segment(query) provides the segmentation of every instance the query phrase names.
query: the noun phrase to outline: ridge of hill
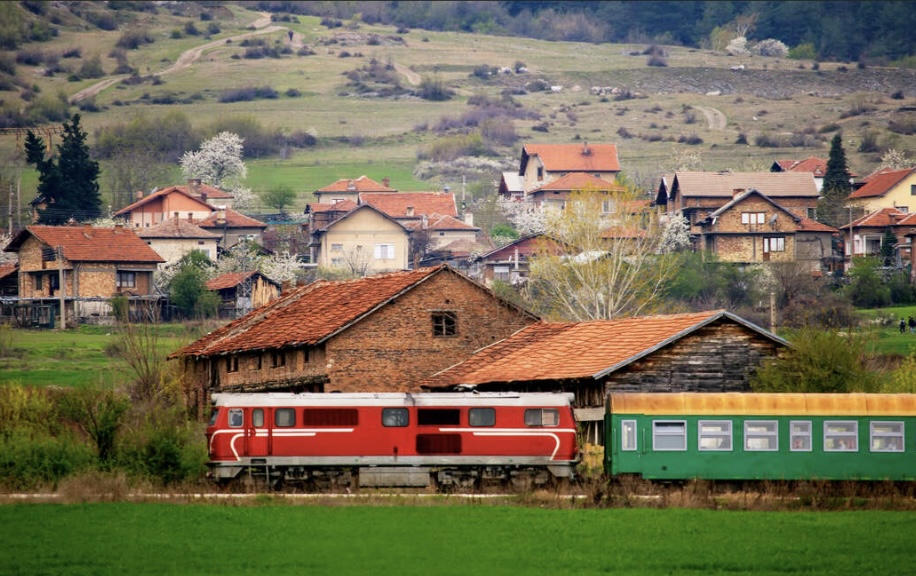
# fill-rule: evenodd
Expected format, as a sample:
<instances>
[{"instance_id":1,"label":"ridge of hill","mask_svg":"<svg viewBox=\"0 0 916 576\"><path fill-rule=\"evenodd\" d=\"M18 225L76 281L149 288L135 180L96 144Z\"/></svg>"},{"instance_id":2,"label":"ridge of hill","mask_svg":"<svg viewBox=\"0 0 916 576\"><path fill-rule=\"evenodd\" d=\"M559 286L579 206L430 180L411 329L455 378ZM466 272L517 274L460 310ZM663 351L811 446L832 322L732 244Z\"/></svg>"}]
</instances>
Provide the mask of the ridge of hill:
<instances>
[{"instance_id":1,"label":"ridge of hill","mask_svg":"<svg viewBox=\"0 0 916 576\"><path fill-rule=\"evenodd\" d=\"M340 178L368 176L379 181L386 176L399 190L433 190L447 186L473 200L493 191L499 171L515 169L523 142L603 141L617 143L622 165L629 178L649 188L686 157L703 170L766 170L775 159L826 156L830 137L842 130L851 170L864 175L876 167L885 148L913 150L916 139L916 70L725 54L684 47L556 42L474 34L401 29L355 21L329 27L316 17L265 15L237 5L184 4L155 12L95 11L96 22L107 14L116 25L112 29L88 28L86 11L79 18L57 6L58 35L5 52L7 89L1 93L7 121L14 109L25 118L32 111L80 111L89 134L142 117L157 123L178 111L201 131L228 121L256 123L273 135L309 134L316 140L314 146L283 145L279 155L249 159L249 183L256 192L284 183L300 193L298 205L310 200L310 192ZM8 130L0 150L8 159L16 154L16 140ZM106 189L103 160L103 193L113 198L128 191ZM96 63L102 76L84 79ZM25 174L22 195L28 200L29 173ZM46 126L61 122L60 113Z\"/></svg>"}]
</instances>

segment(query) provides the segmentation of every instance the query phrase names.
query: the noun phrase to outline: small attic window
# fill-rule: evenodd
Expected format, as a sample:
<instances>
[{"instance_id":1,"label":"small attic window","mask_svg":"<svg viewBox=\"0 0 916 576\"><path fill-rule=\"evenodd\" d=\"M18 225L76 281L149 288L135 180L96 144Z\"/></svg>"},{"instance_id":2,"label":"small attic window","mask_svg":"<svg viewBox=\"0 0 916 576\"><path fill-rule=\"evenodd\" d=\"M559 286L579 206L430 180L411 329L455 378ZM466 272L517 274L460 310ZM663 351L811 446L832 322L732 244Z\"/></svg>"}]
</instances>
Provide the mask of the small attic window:
<instances>
[{"instance_id":1,"label":"small attic window","mask_svg":"<svg viewBox=\"0 0 916 576\"><path fill-rule=\"evenodd\" d=\"M449 311L446 312L436 312L432 314L433 337L439 337L457 336L457 313Z\"/></svg>"}]
</instances>

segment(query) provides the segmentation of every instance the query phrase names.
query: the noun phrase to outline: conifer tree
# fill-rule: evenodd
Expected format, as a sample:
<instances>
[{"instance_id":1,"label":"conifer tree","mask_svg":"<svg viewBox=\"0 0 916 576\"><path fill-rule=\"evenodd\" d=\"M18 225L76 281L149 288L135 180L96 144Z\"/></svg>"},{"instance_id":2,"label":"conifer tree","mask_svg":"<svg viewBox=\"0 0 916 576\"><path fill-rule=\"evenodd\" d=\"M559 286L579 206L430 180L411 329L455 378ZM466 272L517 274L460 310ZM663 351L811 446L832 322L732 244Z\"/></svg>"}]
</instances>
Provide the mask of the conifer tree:
<instances>
[{"instance_id":1,"label":"conifer tree","mask_svg":"<svg viewBox=\"0 0 916 576\"><path fill-rule=\"evenodd\" d=\"M71 220L84 221L96 219L102 214L98 180L100 172L98 163L90 158L89 148L86 142L87 134L80 126L80 114L74 114L70 122L63 124L64 133L61 144L57 146L57 158L45 158L43 140L30 131L27 133L26 144L27 162L35 165L39 173L38 196L44 200L45 208L39 210L39 223L55 225L64 224Z\"/></svg>"},{"instance_id":2,"label":"conifer tree","mask_svg":"<svg viewBox=\"0 0 916 576\"><path fill-rule=\"evenodd\" d=\"M851 189L847 162L841 136L838 132L834 137L832 141L818 208L819 221L838 228L848 223L849 219L845 205Z\"/></svg>"}]
</instances>

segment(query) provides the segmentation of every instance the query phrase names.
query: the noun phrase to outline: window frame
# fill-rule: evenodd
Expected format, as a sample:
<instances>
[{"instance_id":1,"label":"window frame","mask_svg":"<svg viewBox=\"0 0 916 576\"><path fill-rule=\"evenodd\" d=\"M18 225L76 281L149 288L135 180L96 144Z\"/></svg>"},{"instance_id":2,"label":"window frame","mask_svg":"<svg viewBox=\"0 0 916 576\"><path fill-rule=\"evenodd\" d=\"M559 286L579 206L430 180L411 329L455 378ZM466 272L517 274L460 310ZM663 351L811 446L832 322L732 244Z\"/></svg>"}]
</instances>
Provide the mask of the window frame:
<instances>
[{"instance_id":1,"label":"window frame","mask_svg":"<svg viewBox=\"0 0 916 576\"><path fill-rule=\"evenodd\" d=\"M809 420L791 420L789 424L789 430L790 452L809 452L813 451L813 423ZM797 431L795 426L803 426L808 429L805 431ZM803 444L800 446L796 447L796 439L800 439ZM804 445L806 440L807 446Z\"/></svg>"},{"instance_id":2,"label":"window frame","mask_svg":"<svg viewBox=\"0 0 916 576\"><path fill-rule=\"evenodd\" d=\"M559 410L555 408L526 408L524 414L524 420L525 426L532 427L555 427L559 426L560 417L559 416ZM545 418L546 415L550 418Z\"/></svg>"},{"instance_id":3,"label":"window frame","mask_svg":"<svg viewBox=\"0 0 916 576\"><path fill-rule=\"evenodd\" d=\"M276 408L274 411L274 426L277 428L292 428L296 426L297 419L295 408L287 408ZM291 423L281 423L281 415L291 415Z\"/></svg>"},{"instance_id":4,"label":"window frame","mask_svg":"<svg viewBox=\"0 0 916 576\"><path fill-rule=\"evenodd\" d=\"M620 433L621 440L620 443L620 451L637 451L637 433L638 427L637 420L631 419L626 420L621 420Z\"/></svg>"},{"instance_id":5,"label":"window frame","mask_svg":"<svg viewBox=\"0 0 916 576\"><path fill-rule=\"evenodd\" d=\"M765 224L766 214L765 212L754 211L752 212L741 212L741 224Z\"/></svg>"},{"instance_id":6,"label":"window frame","mask_svg":"<svg viewBox=\"0 0 916 576\"><path fill-rule=\"evenodd\" d=\"M475 408L470 408L468 412L468 425L471 427L494 427L496 424L496 413L495 408L489 407L479 407Z\"/></svg>"},{"instance_id":7,"label":"window frame","mask_svg":"<svg viewBox=\"0 0 916 576\"><path fill-rule=\"evenodd\" d=\"M869 451L877 453L901 453L905 452L905 421L893 421L877 420L869 422ZM898 448L879 448L875 447L875 441L882 439L892 439L897 441ZM876 433L875 427L882 426L895 426L899 427L899 432L892 432L888 431Z\"/></svg>"},{"instance_id":8,"label":"window frame","mask_svg":"<svg viewBox=\"0 0 916 576\"><path fill-rule=\"evenodd\" d=\"M652 420L652 446L653 452L666 452L670 451L677 452L687 452L687 440L688 428L686 420L669 420ZM659 447L659 438L671 438L679 436L682 440L682 447ZM672 428L676 426L680 428L680 433L660 432L661 425Z\"/></svg>"},{"instance_id":9,"label":"window frame","mask_svg":"<svg viewBox=\"0 0 916 576\"><path fill-rule=\"evenodd\" d=\"M436 311L431 314L432 328L432 333L433 337L451 337L458 336L458 316L456 312L452 311Z\"/></svg>"},{"instance_id":10,"label":"window frame","mask_svg":"<svg viewBox=\"0 0 916 576\"><path fill-rule=\"evenodd\" d=\"M732 452L734 447L733 436L734 427L732 420L699 420L697 434L697 450L703 452ZM723 439L727 439L727 446L703 446L704 439L709 440ZM704 427L719 426L723 426L717 431L704 431Z\"/></svg>"},{"instance_id":11,"label":"window frame","mask_svg":"<svg viewBox=\"0 0 916 576\"><path fill-rule=\"evenodd\" d=\"M374 260L394 260L396 257L396 249L395 244L387 243L379 243L374 245Z\"/></svg>"},{"instance_id":12,"label":"window frame","mask_svg":"<svg viewBox=\"0 0 916 576\"><path fill-rule=\"evenodd\" d=\"M777 420L744 420L744 451L749 452L774 452L779 450L779 424ZM758 438L767 439L767 443L769 447L765 448L752 447L749 441L753 438ZM763 427L772 426L772 431L756 432L749 430L750 426L756 426Z\"/></svg>"},{"instance_id":13,"label":"window frame","mask_svg":"<svg viewBox=\"0 0 916 576\"><path fill-rule=\"evenodd\" d=\"M768 236L763 238L763 245L764 253L768 253L785 252L785 236Z\"/></svg>"},{"instance_id":14,"label":"window frame","mask_svg":"<svg viewBox=\"0 0 916 576\"><path fill-rule=\"evenodd\" d=\"M383 408L381 413L382 427L408 427L410 422L409 413L407 408Z\"/></svg>"},{"instance_id":15,"label":"window frame","mask_svg":"<svg viewBox=\"0 0 916 576\"><path fill-rule=\"evenodd\" d=\"M133 271L116 271L116 289L137 288L137 273Z\"/></svg>"},{"instance_id":16,"label":"window frame","mask_svg":"<svg viewBox=\"0 0 916 576\"><path fill-rule=\"evenodd\" d=\"M244 410L240 408L229 408L227 415L227 423L230 428L240 428L244 427ZM232 420L234 416L238 417L237 421Z\"/></svg>"},{"instance_id":17,"label":"window frame","mask_svg":"<svg viewBox=\"0 0 916 576\"><path fill-rule=\"evenodd\" d=\"M824 443L823 448L825 452L859 452L858 441L858 421L852 420L825 420L823 428L824 433L823 438ZM854 445L851 447L833 447L833 442L842 441L850 438L853 440ZM830 426L846 426L851 424L852 432L839 432L830 430Z\"/></svg>"}]
</instances>

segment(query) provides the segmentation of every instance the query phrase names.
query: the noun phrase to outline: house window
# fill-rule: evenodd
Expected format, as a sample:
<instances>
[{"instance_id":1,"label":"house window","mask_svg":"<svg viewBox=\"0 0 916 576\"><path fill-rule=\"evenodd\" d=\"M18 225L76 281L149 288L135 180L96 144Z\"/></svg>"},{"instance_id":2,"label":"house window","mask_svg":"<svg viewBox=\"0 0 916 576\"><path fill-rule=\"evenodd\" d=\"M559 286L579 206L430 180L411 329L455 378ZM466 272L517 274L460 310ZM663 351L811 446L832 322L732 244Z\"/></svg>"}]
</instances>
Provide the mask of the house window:
<instances>
[{"instance_id":1,"label":"house window","mask_svg":"<svg viewBox=\"0 0 916 576\"><path fill-rule=\"evenodd\" d=\"M770 237L763 240L764 244L763 245L764 253L775 252L781 252L785 251L785 237Z\"/></svg>"},{"instance_id":2,"label":"house window","mask_svg":"<svg viewBox=\"0 0 916 576\"><path fill-rule=\"evenodd\" d=\"M544 178L544 171L543 167L538 166L540 167L537 167L537 180L541 182Z\"/></svg>"},{"instance_id":3,"label":"house window","mask_svg":"<svg viewBox=\"0 0 916 576\"><path fill-rule=\"evenodd\" d=\"M602 200L602 212L606 214L610 214L616 212L616 203L612 200Z\"/></svg>"},{"instance_id":4,"label":"house window","mask_svg":"<svg viewBox=\"0 0 916 576\"><path fill-rule=\"evenodd\" d=\"M858 451L857 444L858 423L855 421L824 421L824 450L828 452L839 451Z\"/></svg>"},{"instance_id":5,"label":"house window","mask_svg":"<svg viewBox=\"0 0 916 576\"><path fill-rule=\"evenodd\" d=\"M34 275L34 290L39 291L43 290L43 275L41 274L38 274Z\"/></svg>"},{"instance_id":6,"label":"house window","mask_svg":"<svg viewBox=\"0 0 916 576\"><path fill-rule=\"evenodd\" d=\"M652 421L653 451L686 451L686 421Z\"/></svg>"},{"instance_id":7,"label":"house window","mask_svg":"<svg viewBox=\"0 0 916 576\"><path fill-rule=\"evenodd\" d=\"M374 256L376 260L393 260L395 257L395 248L393 244L376 244L374 248Z\"/></svg>"},{"instance_id":8,"label":"house window","mask_svg":"<svg viewBox=\"0 0 916 576\"><path fill-rule=\"evenodd\" d=\"M742 224L764 224L765 220L765 212L743 212L741 216L742 220Z\"/></svg>"},{"instance_id":9,"label":"house window","mask_svg":"<svg viewBox=\"0 0 916 576\"><path fill-rule=\"evenodd\" d=\"M636 440L636 436L637 424L635 420L623 420L621 423L621 451L635 451L637 447Z\"/></svg>"},{"instance_id":10,"label":"house window","mask_svg":"<svg viewBox=\"0 0 916 576\"><path fill-rule=\"evenodd\" d=\"M510 280L510 266L494 266L494 280L497 280L507 282Z\"/></svg>"},{"instance_id":11,"label":"house window","mask_svg":"<svg viewBox=\"0 0 916 576\"><path fill-rule=\"evenodd\" d=\"M814 220L818 219L817 218L817 212L816 208L810 207L809 206L806 210L806 214L807 218Z\"/></svg>"},{"instance_id":12,"label":"house window","mask_svg":"<svg viewBox=\"0 0 916 576\"><path fill-rule=\"evenodd\" d=\"M239 368L239 362L237 356L233 355L234 356L228 356L226 359L227 372L231 373L238 372Z\"/></svg>"},{"instance_id":13,"label":"house window","mask_svg":"<svg viewBox=\"0 0 916 576\"><path fill-rule=\"evenodd\" d=\"M271 354L272 363L272 367L280 367L285 366L286 362L286 355L285 351L272 351Z\"/></svg>"},{"instance_id":14,"label":"house window","mask_svg":"<svg viewBox=\"0 0 916 576\"><path fill-rule=\"evenodd\" d=\"M778 423L775 421L746 421L744 425L745 439L745 450L750 451L774 451L778 450Z\"/></svg>"},{"instance_id":15,"label":"house window","mask_svg":"<svg viewBox=\"0 0 916 576\"><path fill-rule=\"evenodd\" d=\"M790 447L791 451L805 451L809 452L813 449L811 440L812 436L811 421L790 421Z\"/></svg>"},{"instance_id":16,"label":"house window","mask_svg":"<svg viewBox=\"0 0 916 576\"><path fill-rule=\"evenodd\" d=\"M698 424L698 449L701 451L728 451L732 450L732 422L727 420L705 421L701 420Z\"/></svg>"},{"instance_id":17,"label":"house window","mask_svg":"<svg viewBox=\"0 0 916 576\"><path fill-rule=\"evenodd\" d=\"M116 274L116 286L118 289L131 288L136 288L136 272L126 272L118 271Z\"/></svg>"},{"instance_id":18,"label":"house window","mask_svg":"<svg viewBox=\"0 0 916 576\"><path fill-rule=\"evenodd\" d=\"M339 266L343 265L343 259L341 258L332 258L331 261L331 265L334 266Z\"/></svg>"},{"instance_id":19,"label":"house window","mask_svg":"<svg viewBox=\"0 0 916 576\"><path fill-rule=\"evenodd\" d=\"M331 246L331 251L343 251L343 244L341 243L332 243Z\"/></svg>"},{"instance_id":20,"label":"house window","mask_svg":"<svg viewBox=\"0 0 916 576\"><path fill-rule=\"evenodd\" d=\"M912 196L916 196L916 184L910 186L910 192Z\"/></svg>"},{"instance_id":21,"label":"house window","mask_svg":"<svg viewBox=\"0 0 916 576\"><path fill-rule=\"evenodd\" d=\"M457 315L453 312L439 312L432 315L433 337L456 336L457 334Z\"/></svg>"},{"instance_id":22,"label":"house window","mask_svg":"<svg viewBox=\"0 0 916 576\"><path fill-rule=\"evenodd\" d=\"M904 423L900 421L896 422L870 422L870 450L873 452L904 452Z\"/></svg>"}]
</instances>

